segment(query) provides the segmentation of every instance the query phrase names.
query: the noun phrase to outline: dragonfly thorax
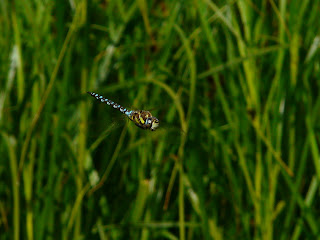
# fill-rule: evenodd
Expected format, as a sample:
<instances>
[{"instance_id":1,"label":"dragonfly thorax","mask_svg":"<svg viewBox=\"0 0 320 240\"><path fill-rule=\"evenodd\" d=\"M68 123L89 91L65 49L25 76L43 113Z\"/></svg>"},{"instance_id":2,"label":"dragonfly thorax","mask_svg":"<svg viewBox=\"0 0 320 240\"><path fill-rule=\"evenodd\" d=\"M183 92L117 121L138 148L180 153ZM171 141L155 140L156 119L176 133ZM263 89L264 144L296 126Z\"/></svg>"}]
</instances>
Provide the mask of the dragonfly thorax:
<instances>
[{"instance_id":1,"label":"dragonfly thorax","mask_svg":"<svg viewBox=\"0 0 320 240\"><path fill-rule=\"evenodd\" d=\"M128 116L130 120L134 122L136 125L137 126L143 129L149 129L152 131L156 130L159 126L159 120L155 117L148 111L143 110L139 110L137 111L132 111L132 113Z\"/></svg>"}]
</instances>

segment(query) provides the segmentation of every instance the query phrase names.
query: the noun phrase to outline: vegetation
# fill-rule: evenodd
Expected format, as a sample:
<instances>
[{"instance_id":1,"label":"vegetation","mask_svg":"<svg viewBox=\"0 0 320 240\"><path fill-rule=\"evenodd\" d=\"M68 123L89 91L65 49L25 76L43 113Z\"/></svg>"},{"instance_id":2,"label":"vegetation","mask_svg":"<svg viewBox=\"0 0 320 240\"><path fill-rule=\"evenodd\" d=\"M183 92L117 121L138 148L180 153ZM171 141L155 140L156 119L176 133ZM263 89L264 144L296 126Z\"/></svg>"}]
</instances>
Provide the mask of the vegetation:
<instances>
[{"instance_id":1,"label":"vegetation","mask_svg":"<svg viewBox=\"0 0 320 240\"><path fill-rule=\"evenodd\" d=\"M228 0L171 1L121 0L97 1L1 0L0 5L0 178L0 239L179 239L183 240L198 239L317 239L320 235L319 203L320 157L319 153L320 69L319 44L319 19L320 1ZM96 92L126 107L149 110L160 119L160 128L154 132L141 130L131 122L119 118L121 113L93 99L86 91Z\"/></svg>"}]
</instances>

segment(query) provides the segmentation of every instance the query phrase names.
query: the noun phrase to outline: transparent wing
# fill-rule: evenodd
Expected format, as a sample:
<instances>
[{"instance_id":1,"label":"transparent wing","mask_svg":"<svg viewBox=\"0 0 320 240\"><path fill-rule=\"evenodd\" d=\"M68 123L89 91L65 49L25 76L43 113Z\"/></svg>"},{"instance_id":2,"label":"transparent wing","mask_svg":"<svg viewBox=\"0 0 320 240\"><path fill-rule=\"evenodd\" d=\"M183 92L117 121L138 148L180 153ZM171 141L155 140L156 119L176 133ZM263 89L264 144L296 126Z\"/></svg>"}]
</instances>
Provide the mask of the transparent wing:
<instances>
[{"instance_id":1,"label":"transparent wing","mask_svg":"<svg viewBox=\"0 0 320 240\"><path fill-rule=\"evenodd\" d=\"M96 139L103 139L110 133L114 131L116 131L125 125L128 120L128 119L124 114L110 106L100 103L101 104L93 105L92 110L91 109L92 114L89 120L89 125L90 137L94 142L95 140Z\"/></svg>"}]
</instances>

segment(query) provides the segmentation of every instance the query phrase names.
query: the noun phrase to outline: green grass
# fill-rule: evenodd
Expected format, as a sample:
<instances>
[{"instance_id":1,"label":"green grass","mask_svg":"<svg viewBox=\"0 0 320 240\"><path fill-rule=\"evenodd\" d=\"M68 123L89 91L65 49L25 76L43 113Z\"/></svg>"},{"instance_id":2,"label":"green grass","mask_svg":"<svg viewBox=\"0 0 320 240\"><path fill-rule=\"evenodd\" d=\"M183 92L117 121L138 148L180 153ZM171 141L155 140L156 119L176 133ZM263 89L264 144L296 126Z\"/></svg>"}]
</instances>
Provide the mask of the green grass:
<instances>
[{"instance_id":1,"label":"green grass","mask_svg":"<svg viewBox=\"0 0 320 240\"><path fill-rule=\"evenodd\" d=\"M320 220L319 191L320 170L319 135L320 88L319 23L320 1L258 1L242 0L220 1L203 0L195 1L150 1L142 0L78 1L2 0L0 4L0 197L0 225L1 239L144 239L251 239L260 240L281 239L319 239ZM121 120L120 113L92 98L86 91L94 91L125 106L149 110L160 119L160 128L154 132L140 130L132 123Z\"/></svg>"}]
</instances>

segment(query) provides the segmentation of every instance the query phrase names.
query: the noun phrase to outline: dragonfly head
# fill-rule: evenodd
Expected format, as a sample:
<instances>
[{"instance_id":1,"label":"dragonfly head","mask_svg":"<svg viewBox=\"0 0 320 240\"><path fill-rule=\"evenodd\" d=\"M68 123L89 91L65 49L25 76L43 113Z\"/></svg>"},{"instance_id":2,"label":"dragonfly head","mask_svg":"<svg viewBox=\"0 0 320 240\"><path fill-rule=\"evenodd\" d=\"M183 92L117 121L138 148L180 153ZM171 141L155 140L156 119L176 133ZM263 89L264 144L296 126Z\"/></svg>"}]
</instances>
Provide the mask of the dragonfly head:
<instances>
[{"instance_id":1,"label":"dragonfly head","mask_svg":"<svg viewBox=\"0 0 320 240\"><path fill-rule=\"evenodd\" d=\"M159 121L156 117L152 117L147 120L149 120L151 125L150 129L151 131L155 131L159 126Z\"/></svg>"}]
</instances>

